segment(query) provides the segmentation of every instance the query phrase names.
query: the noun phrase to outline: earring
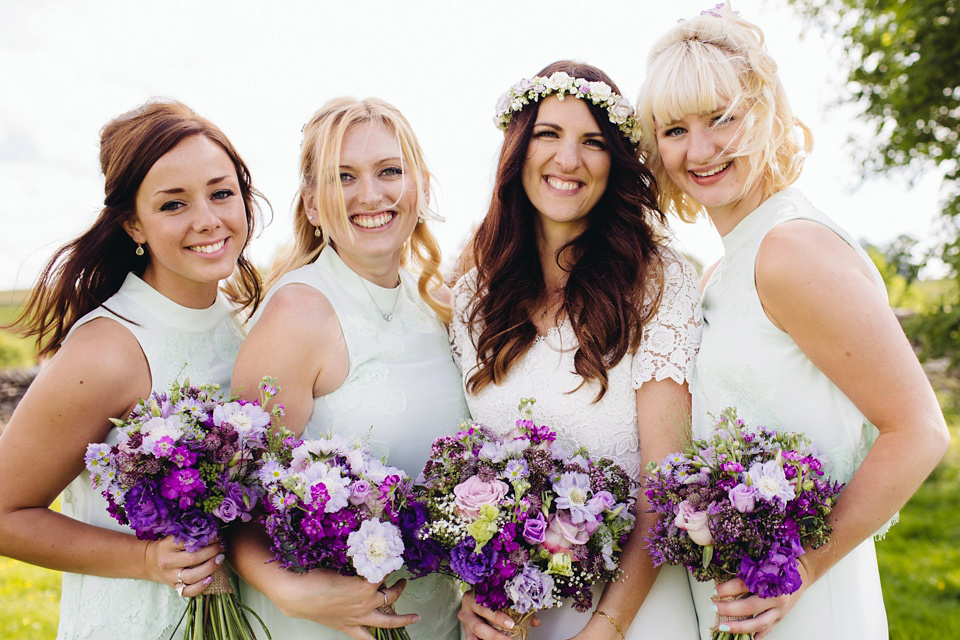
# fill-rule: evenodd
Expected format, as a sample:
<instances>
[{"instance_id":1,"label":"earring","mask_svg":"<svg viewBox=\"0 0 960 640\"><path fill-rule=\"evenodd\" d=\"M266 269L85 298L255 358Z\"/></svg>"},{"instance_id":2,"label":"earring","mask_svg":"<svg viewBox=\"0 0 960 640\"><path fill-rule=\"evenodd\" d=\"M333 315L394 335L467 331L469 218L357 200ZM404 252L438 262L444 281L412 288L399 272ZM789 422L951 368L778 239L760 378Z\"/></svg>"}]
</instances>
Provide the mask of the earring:
<instances>
[{"instance_id":1,"label":"earring","mask_svg":"<svg viewBox=\"0 0 960 640\"><path fill-rule=\"evenodd\" d=\"M423 216L418 216L418 221L417 219L418 224L422 224L426 222L426 218Z\"/></svg>"},{"instance_id":2,"label":"earring","mask_svg":"<svg viewBox=\"0 0 960 640\"><path fill-rule=\"evenodd\" d=\"M145 252L141 244L139 242L136 249L134 253L138 256L143 256Z\"/></svg>"},{"instance_id":3,"label":"earring","mask_svg":"<svg viewBox=\"0 0 960 640\"><path fill-rule=\"evenodd\" d=\"M314 235L317 237L321 237L322 236L322 232L319 226L316 226L315 229Z\"/></svg>"}]
</instances>

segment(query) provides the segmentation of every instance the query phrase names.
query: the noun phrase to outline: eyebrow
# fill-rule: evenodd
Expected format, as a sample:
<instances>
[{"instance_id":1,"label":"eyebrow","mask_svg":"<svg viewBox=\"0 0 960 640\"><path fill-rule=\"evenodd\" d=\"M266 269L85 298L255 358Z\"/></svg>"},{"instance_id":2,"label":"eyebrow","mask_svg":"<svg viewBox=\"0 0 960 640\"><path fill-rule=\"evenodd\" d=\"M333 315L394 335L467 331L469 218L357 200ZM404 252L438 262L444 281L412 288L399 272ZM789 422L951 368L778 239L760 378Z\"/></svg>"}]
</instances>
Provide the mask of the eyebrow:
<instances>
[{"instance_id":1,"label":"eyebrow","mask_svg":"<svg viewBox=\"0 0 960 640\"><path fill-rule=\"evenodd\" d=\"M170 188L171 189L158 190L154 195L165 194L177 194L184 193L186 190L180 187ZM211 186L219 183L227 179L231 176L223 175L225 176L216 177L209 180L206 184L206 186Z\"/></svg>"},{"instance_id":2,"label":"eyebrow","mask_svg":"<svg viewBox=\"0 0 960 640\"><path fill-rule=\"evenodd\" d=\"M557 131L561 131L564 129L560 125L549 122L535 122L534 126L545 126ZM586 137L597 137L601 138L605 137L603 133L599 131L593 132L588 132L583 135Z\"/></svg>"},{"instance_id":3,"label":"eyebrow","mask_svg":"<svg viewBox=\"0 0 960 640\"><path fill-rule=\"evenodd\" d=\"M394 163L401 164L404 162L402 158L398 156L390 157L379 160L374 164L377 166L387 164L392 164ZM341 169L352 169L354 166L347 164L340 164L339 167Z\"/></svg>"}]
</instances>

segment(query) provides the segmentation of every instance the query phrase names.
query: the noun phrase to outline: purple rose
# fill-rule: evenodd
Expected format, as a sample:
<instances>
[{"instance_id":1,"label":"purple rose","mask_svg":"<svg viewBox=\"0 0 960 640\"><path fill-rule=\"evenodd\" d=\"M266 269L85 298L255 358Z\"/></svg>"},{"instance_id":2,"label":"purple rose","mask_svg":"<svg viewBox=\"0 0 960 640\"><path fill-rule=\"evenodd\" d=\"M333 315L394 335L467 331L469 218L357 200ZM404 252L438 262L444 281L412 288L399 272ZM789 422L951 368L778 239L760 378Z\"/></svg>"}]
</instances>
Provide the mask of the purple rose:
<instances>
[{"instance_id":1,"label":"purple rose","mask_svg":"<svg viewBox=\"0 0 960 640\"><path fill-rule=\"evenodd\" d=\"M500 480L483 481L477 476L472 476L454 487L455 503L459 514L471 518L476 518L479 514L480 507L487 504L497 506L509 490L509 486Z\"/></svg>"},{"instance_id":2,"label":"purple rose","mask_svg":"<svg viewBox=\"0 0 960 640\"><path fill-rule=\"evenodd\" d=\"M801 586L802 580L798 570L798 557L803 554L803 550L797 541L791 541L791 546L774 544L765 557L758 562L747 556L743 558L740 565L739 573L750 591L764 598L776 597L793 593Z\"/></svg>"},{"instance_id":3,"label":"purple rose","mask_svg":"<svg viewBox=\"0 0 960 640\"><path fill-rule=\"evenodd\" d=\"M529 543L534 545L543 543L545 534L547 527L547 522L538 511L536 518L530 518L526 520L522 534L523 538Z\"/></svg>"},{"instance_id":4,"label":"purple rose","mask_svg":"<svg viewBox=\"0 0 960 640\"><path fill-rule=\"evenodd\" d=\"M602 490L595 493L593 497L587 502L587 508L594 516L598 516L605 511L612 509L616 505L616 500L610 492L605 490Z\"/></svg>"},{"instance_id":5,"label":"purple rose","mask_svg":"<svg viewBox=\"0 0 960 640\"><path fill-rule=\"evenodd\" d=\"M574 558L573 549L588 542L590 534L584 526L578 526L572 522L570 518L561 514L555 514L551 516L542 546L551 553L564 553Z\"/></svg>"},{"instance_id":6,"label":"purple rose","mask_svg":"<svg viewBox=\"0 0 960 640\"><path fill-rule=\"evenodd\" d=\"M349 501L351 505L359 505L365 502L370 494L371 490L371 484L366 480L362 479L358 479L351 485Z\"/></svg>"},{"instance_id":7,"label":"purple rose","mask_svg":"<svg viewBox=\"0 0 960 640\"><path fill-rule=\"evenodd\" d=\"M224 497L220 504L212 513L223 522L230 522L237 518L240 514L240 510L236 502L231 497Z\"/></svg>"},{"instance_id":8,"label":"purple rose","mask_svg":"<svg viewBox=\"0 0 960 640\"><path fill-rule=\"evenodd\" d=\"M728 497L733 507L740 513L749 513L753 511L755 507L756 495L756 488L741 483L728 490Z\"/></svg>"},{"instance_id":9,"label":"purple rose","mask_svg":"<svg viewBox=\"0 0 960 640\"><path fill-rule=\"evenodd\" d=\"M472 584L477 584L492 573L495 567L498 555L493 546L489 544L485 545L479 553L474 553L476 542L473 538L467 537L451 550L450 565L452 571L465 582Z\"/></svg>"}]
</instances>

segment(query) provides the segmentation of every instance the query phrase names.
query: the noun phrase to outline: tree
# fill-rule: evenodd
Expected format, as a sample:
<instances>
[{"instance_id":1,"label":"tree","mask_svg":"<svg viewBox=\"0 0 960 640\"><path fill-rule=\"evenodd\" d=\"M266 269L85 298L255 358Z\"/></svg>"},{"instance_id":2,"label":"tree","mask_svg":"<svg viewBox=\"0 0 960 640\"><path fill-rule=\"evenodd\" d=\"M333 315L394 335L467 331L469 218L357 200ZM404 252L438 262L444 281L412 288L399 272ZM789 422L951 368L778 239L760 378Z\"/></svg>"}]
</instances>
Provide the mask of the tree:
<instances>
[{"instance_id":1,"label":"tree","mask_svg":"<svg viewBox=\"0 0 960 640\"><path fill-rule=\"evenodd\" d=\"M939 306L915 317L905 328L930 357L950 356L953 366L960 366L960 0L789 0L805 16L826 31L837 33L844 47L848 70L846 98L859 106L866 121L872 124L874 136L855 145L864 175L905 170L911 177L935 167L944 173L941 242L934 251L949 268L954 285Z\"/></svg>"}]
</instances>

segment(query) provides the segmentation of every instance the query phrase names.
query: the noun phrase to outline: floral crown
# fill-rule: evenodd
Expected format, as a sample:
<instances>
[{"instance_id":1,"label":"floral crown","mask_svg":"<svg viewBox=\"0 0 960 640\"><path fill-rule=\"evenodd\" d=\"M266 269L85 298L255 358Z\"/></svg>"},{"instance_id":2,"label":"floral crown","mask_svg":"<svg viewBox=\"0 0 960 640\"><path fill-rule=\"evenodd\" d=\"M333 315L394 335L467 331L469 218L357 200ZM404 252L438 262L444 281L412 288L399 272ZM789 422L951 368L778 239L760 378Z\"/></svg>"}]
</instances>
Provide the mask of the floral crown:
<instances>
[{"instance_id":1,"label":"floral crown","mask_svg":"<svg viewBox=\"0 0 960 640\"><path fill-rule=\"evenodd\" d=\"M628 100L614 92L609 85L601 81L589 81L583 78L572 77L561 70L548 76L537 76L519 81L500 97L496 107L495 124L502 131L506 130L514 112L520 111L532 102L537 102L548 95L555 94L561 100L567 95L586 100L607 110L610 120L632 144L636 145L640 137L640 127L633 108Z\"/></svg>"}]
</instances>

